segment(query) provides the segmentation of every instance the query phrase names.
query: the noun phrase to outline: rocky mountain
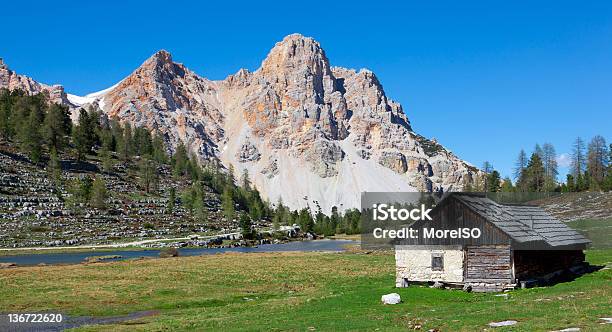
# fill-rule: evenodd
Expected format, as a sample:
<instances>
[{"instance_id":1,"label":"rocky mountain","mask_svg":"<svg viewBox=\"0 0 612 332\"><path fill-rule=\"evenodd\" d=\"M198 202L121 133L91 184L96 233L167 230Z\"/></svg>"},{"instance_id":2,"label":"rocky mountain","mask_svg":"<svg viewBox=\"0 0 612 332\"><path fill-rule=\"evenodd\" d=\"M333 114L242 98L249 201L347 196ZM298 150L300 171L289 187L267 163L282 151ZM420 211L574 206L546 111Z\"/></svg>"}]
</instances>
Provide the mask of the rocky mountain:
<instances>
[{"instance_id":1,"label":"rocky mountain","mask_svg":"<svg viewBox=\"0 0 612 332\"><path fill-rule=\"evenodd\" d=\"M258 70L251 72L243 69L221 81L211 81L196 74L182 64L175 63L169 53L163 50L156 53L130 75L111 88L83 97L68 95L60 101L75 107L95 103L108 115L138 126L144 126L161 132L172 149L181 141L201 160L219 160L227 167L232 164L238 177L246 168L254 185L274 203L280 196L292 209L307 206L329 212L334 205L342 209L359 206L361 191L407 191L460 190L465 184L470 183L478 170L461 160L442 146L415 133L400 104L389 99L375 74L365 68L359 71L332 66L320 44L311 38L293 33L274 46ZM27 85L10 82L17 81L12 74L7 85L1 75L0 86L12 88Z\"/></svg>"},{"instance_id":2,"label":"rocky mountain","mask_svg":"<svg viewBox=\"0 0 612 332\"><path fill-rule=\"evenodd\" d=\"M0 58L0 88L7 88L10 90L21 90L32 95L40 93L47 93L49 96L49 100L56 103L68 105L72 107L78 107L69 101L62 85L46 85L38 82L29 77L22 75L18 75L7 67L2 58Z\"/></svg>"}]
</instances>

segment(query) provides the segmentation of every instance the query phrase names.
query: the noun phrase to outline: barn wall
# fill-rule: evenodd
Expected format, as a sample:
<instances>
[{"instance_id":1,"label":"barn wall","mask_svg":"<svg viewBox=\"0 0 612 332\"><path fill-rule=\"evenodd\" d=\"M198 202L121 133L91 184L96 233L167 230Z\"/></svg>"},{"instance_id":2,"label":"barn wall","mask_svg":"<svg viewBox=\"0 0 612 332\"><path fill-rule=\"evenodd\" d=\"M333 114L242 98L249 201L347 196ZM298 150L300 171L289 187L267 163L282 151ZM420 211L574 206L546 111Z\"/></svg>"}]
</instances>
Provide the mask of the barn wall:
<instances>
[{"instance_id":1,"label":"barn wall","mask_svg":"<svg viewBox=\"0 0 612 332\"><path fill-rule=\"evenodd\" d=\"M432 281L453 282L463 282L464 251L460 247L454 246L443 246L428 248L424 248L424 246L406 246L398 245L395 250L396 266L396 287L404 287L404 280L424 282ZM432 271L432 253L443 254L444 267L443 271Z\"/></svg>"}]
</instances>

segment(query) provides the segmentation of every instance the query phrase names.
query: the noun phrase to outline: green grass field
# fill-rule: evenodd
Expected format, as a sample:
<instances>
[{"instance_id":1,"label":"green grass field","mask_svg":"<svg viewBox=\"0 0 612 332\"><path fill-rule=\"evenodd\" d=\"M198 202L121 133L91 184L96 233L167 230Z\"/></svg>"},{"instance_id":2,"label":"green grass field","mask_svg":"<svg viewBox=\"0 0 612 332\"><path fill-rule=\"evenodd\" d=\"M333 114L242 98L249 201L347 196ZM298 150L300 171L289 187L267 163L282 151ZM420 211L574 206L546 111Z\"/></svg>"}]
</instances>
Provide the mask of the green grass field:
<instances>
[{"instance_id":1,"label":"green grass field","mask_svg":"<svg viewBox=\"0 0 612 332\"><path fill-rule=\"evenodd\" d=\"M359 252L339 253L293 253L229 254L66 266L24 267L0 270L0 312L31 312L37 310L59 311L75 315L117 315L146 310L157 310L157 314L134 322L86 327L82 330L201 330L219 329L230 330L302 331L307 330L400 330L413 329L419 325L425 331L436 328L442 331L472 331L486 329L489 322L512 319L519 322L516 326L494 330L531 331L545 331L577 326L585 330L611 330L611 325L601 325L598 318L612 316L612 271L606 269L581 277L574 281L549 287L512 291L507 299L489 294L466 293L458 290L440 290L414 286L404 289L394 289L394 258L392 252L366 254ZM611 265L612 250L593 250L588 252L588 260L594 264ZM404 303L388 306L380 304L381 295L398 291Z\"/></svg>"}]
</instances>

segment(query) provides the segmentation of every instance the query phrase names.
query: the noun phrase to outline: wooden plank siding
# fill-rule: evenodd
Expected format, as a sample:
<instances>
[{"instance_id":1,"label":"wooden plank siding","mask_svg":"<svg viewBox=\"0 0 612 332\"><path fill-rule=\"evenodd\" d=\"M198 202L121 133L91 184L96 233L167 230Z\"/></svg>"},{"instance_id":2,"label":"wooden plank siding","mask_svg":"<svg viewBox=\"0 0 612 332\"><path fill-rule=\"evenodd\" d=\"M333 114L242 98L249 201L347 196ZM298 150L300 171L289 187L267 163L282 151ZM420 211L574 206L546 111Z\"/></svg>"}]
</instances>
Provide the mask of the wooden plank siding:
<instances>
[{"instance_id":1,"label":"wooden plank siding","mask_svg":"<svg viewBox=\"0 0 612 332\"><path fill-rule=\"evenodd\" d=\"M468 282L512 282L512 273L511 250L510 245L501 245L497 246L468 246L466 249L466 258L465 281Z\"/></svg>"}]
</instances>

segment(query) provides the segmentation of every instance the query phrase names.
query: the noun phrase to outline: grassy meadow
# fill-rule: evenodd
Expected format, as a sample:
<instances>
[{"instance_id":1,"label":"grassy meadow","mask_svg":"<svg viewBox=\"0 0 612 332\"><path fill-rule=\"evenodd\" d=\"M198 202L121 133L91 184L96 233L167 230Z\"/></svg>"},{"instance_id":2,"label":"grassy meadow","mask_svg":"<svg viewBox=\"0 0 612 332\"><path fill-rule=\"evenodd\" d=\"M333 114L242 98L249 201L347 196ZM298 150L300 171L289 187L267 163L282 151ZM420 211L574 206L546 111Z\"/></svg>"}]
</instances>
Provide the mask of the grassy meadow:
<instances>
[{"instance_id":1,"label":"grassy meadow","mask_svg":"<svg viewBox=\"0 0 612 332\"><path fill-rule=\"evenodd\" d=\"M612 270L605 269L581 277L574 281L549 287L512 291L507 298L488 294L467 293L457 290L441 290L415 286L404 289L394 289L394 259L392 251L366 254L355 250L342 253L272 253L228 254L64 266L22 267L0 270L0 312L30 312L40 310L58 311L73 315L120 315L138 311L155 310L155 315L120 324L81 327L80 330L102 331L111 328L118 331L230 330L302 331L309 330L349 330L390 331L412 329L450 331L472 331L486 329L489 322L513 319L520 322L514 326L494 330L531 331L546 331L578 326L584 330L610 330L611 325L601 325L598 318L612 316ZM588 259L592 264L612 265L612 250L593 250L588 252ZM381 295L398 291L404 303L386 306L379 303Z\"/></svg>"}]
</instances>

